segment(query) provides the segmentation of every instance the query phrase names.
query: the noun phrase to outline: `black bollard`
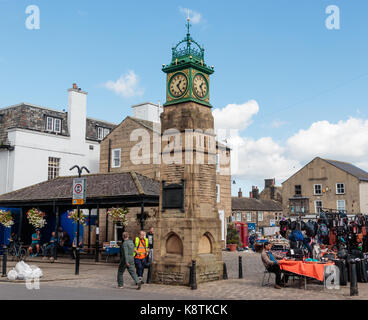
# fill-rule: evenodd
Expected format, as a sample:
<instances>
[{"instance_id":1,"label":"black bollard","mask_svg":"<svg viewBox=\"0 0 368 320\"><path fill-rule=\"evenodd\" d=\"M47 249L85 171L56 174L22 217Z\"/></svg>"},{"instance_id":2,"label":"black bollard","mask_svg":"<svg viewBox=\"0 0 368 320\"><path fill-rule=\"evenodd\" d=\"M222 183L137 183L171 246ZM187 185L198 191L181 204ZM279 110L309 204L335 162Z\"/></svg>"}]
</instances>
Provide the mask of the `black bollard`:
<instances>
[{"instance_id":1,"label":"black bollard","mask_svg":"<svg viewBox=\"0 0 368 320\"><path fill-rule=\"evenodd\" d=\"M147 276L147 278L146 283L149 284L151 283L151 262L148 267Z\"/></svg>"},{"instance_id":2,"label":"black bollard","mask_svg":"<svg viewBox=\"0 0 368 320\"><path fill-rule=\"evenodd\" d=\"M358 290L357 278L356 265L356 261L353 259L352 258L349 262L350 276L350 296L357 296L359 295Z\"/></svg>"},{"instance_id":3,"label":"black bollard","mask_svg":"<svg viewBox=\"0 0 368 320\"><path fill-rule=\"evenodd\" d=\"M243 277L243 273L242 262L242 258L243 257L239 256L239 279L242 279Z\"/></svg>"},{"instance_id":4,"label":"black bollard","mask_svg":"<svg viewBox=\"0 0 368 320\"><path fill-rule=\"evenodd\" d=\"M78 245L77 244L76 251L76 260L75 271L75 275L79 275L79 266L80 262L79 251L80 249Z\"/></svg>"},{"instance_id":5,"label":"black bollard","mask_svg":"<svg viewBox=\"0 0 368 320\"><path fill-rule=\"evenodd\" d=\"M228 279L227 268L225 261L223 264L223 279L226 280Z\"/></svg>"},{"instance_id":6,"label":"black bollard","mask_svg":"<svg viewBox=\"0 0 368 320\"><path fill-rule=\"evenodd\" d=\"M6 277L7 275L7 247L5 244L3 247L3 262L2 277Z\"/></svg>"},{"instance_id":7,"label":"black bollard","mask_svg":"<svg viewBox=\"0 0 368 320\"><path fill-rule=\"evenodd\" d=\"M196 261L194 260L192 260L192 271L191 276L192 274L191 284L191 288L192 290L196 290L197 289L196 276Z\"/></svg>"}]
</instances>

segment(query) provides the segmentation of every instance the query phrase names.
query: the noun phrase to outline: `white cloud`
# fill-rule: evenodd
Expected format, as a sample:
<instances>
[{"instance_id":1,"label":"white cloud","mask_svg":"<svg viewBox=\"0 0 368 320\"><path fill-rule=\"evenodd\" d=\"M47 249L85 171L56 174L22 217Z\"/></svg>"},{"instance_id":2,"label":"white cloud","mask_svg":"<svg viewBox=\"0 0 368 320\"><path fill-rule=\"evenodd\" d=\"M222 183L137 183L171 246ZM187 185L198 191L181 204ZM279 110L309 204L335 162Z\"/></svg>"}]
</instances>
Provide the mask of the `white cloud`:
<instances>
[{"instance_id":1,"label":"white cloud","mask_svg":"<svg viewBox=\"0 0 368 320\"><path fill-rule=\"evenodd\" d=\"M250 182L253 185L263 186L264 179L269 178L276 178L278 184L284 181L306 164L317 156L330 159L350 162L363 169L368 171L368 120L351 118L344 121L342 120L335 123L331 123L327 121L318 121L314 123L306 130L300 130L295 134L288 138L285 143L276 142L270 137L264 137L257 140L250 138L235 135L229 139L230 145L232 149L232 175L234 180L241 180Z\"/></svg>"},{"instance_id":2,"label":"white cloud","mask_svg":"<svg viewBox=\"0 0 368 320\"><path fill-rule=\"evenodd\" d=\"M301 130L287 140L287 145L290 155L297 158L302 161L310 160L317 156L339 160L353 162L365 162L368 155L368 120L354 118L350 118L345 121L340 121L334 124L327 121L319 121L314 123L306 130Z\"/></svg>"},{"instance_id":3,"label":"white cloud","mask_svg":"<svg viewBox=\"0 0 368 320\"><path fill-rule=\"evenodd\" d=\"M191 23L196 24L200 23L202 17L200 13L190 9L186 8L179 7L180 12L184 13L187 18L189 14Z\"/></svg>"},{"instance_id":4,"label":"white cloud","mask_svg":"<svg viewBox=\"0 0 368 320\"><path fill-rule=\"evenodd\" d=\"M214 109L213 114L215 122L215 129L233 129L242 130L248 127L252 122L252 117L259 112L259 108L258 104L255 100L251 100L242 104L229 104L222 109Z\"/></svg>"},{"instance_id":5,"label":"white cloud","mask_svg":"<svg viewBox=\"0 0 368 320\"><path fill-rule=\"evenodd\" d=\"M274 128L279 128L288 123L285 121L280 120L276 119L271 123L271 127Z\"/></svg>"},{"instance_id":6,"label":"white cloud","mask_svg":"<svg viewBox=\"0 0 368 320\"><path fill-rule=\"evenodd\" d=\"M140 88L139 87L139 78L135 73L134 71L130 70L129 72L121 76L118 80L114 81L109 81L102 85L106 88L114 92L118 95L125 97L141 96L143 94L144 90Z\"/></svg>"}]
</instances>

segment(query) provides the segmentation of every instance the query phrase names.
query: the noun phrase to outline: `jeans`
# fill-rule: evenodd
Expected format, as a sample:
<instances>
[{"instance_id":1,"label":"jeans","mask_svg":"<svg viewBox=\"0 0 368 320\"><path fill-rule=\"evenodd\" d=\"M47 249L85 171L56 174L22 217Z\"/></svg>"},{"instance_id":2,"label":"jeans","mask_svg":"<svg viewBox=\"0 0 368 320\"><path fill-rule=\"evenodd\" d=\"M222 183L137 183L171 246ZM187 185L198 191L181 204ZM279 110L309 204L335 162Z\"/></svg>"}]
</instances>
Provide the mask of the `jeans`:
<instances>
[{"instance_id":1,"label":"jeans","mask_svg":"<svg viewBox=\"0 0 368 320\"><path fill-rule=\"evenodd\" d=\"M134 261L135 261L135 265L138 277L143 277L143 275L145 264L145 259L139 259L135 258Z\"/></svg>"},{"instance_id":2,"label":"jeans","mask_svg":"<svg viewBox=\"0 0 368 320\"><path fill-rule=\"evenodd\" d=\"M54 247L55 249L54 245L50 244L46 246L44 252L44 257L46 257L50 251L50 254L53 258L54 254Z\"/></svg>"},{"instance_id":3,"label":"jeans","mask_svg":"<svg viewBox=\"0 0 368 320\"><path fill-rule=\"evenodd\" d=\"M135 282L135 284L138 284L139 280L138 280L136 272L135 272L133 264L129 264L131 265L128 267L126 266L126 262L121 260L118 268L117 281L119 286L123 286L123 274L126 269L128 269L128 271L132 278Z\"/></svg>"},{"instance_id":4,"label":"jeans","mask_svg":"<svg viewBox=\"0 0 368 320\"><path fill-rule=\"evenodd\" d=\"M275 273L276 277L276 285L280 285L285 282L286 284L288 281L288 276L286 275L285 274L283 280L281 280L281 270L279 265L278 264L274 264L274 265L267 267L267 271L273 273Z\"/></svg>"}]
</instances>

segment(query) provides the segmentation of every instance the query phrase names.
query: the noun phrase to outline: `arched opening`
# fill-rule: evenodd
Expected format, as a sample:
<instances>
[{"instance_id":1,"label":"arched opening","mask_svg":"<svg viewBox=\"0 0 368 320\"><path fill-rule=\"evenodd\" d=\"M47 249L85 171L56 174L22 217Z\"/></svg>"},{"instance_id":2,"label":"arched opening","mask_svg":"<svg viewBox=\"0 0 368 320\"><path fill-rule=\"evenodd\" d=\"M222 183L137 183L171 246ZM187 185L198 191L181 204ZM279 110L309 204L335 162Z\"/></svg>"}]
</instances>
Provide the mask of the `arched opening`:
<instances>
[{"instance_id":1,"label":"arched opening","mask_svg":"<svg viewBox=\"0 0 368 320\"><path fill-rule=\"evenodd\" d=\"M174 233L172 233L168 238L166 242L166 253L172 254L183 255L183 244L181 239Z\"/></svg>"},{"instance_id":2,"label":"arched opening","mask_svg":"<svg viewBox=\"0 0 368 320\"><path fill-rule=\"evenodd\" d=\"M208 254L212 253L212 243L209 237L206 234L202 236L199 242L199 246L198 251L199 254Z\"/></svg>"}]
</instances>

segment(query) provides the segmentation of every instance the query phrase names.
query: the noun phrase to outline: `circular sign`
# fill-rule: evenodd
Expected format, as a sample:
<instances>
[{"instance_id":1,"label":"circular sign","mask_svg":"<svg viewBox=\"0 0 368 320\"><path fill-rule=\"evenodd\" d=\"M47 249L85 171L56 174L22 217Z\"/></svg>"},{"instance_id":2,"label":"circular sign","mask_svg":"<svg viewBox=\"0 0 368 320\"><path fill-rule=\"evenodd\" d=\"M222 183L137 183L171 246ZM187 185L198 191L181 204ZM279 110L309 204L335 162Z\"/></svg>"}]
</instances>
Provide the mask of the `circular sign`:
<instances>
[{"instance_id":1,"label":"circular sign","mask_svg":"<svg viewBox=\"0 0 368 320\"><path fill-rule=\"evenodd\" d=\"M74 188L75 193L80 194L83 190L83 188L81 184L76 184Z\"/></svg>"}]
</instances>

